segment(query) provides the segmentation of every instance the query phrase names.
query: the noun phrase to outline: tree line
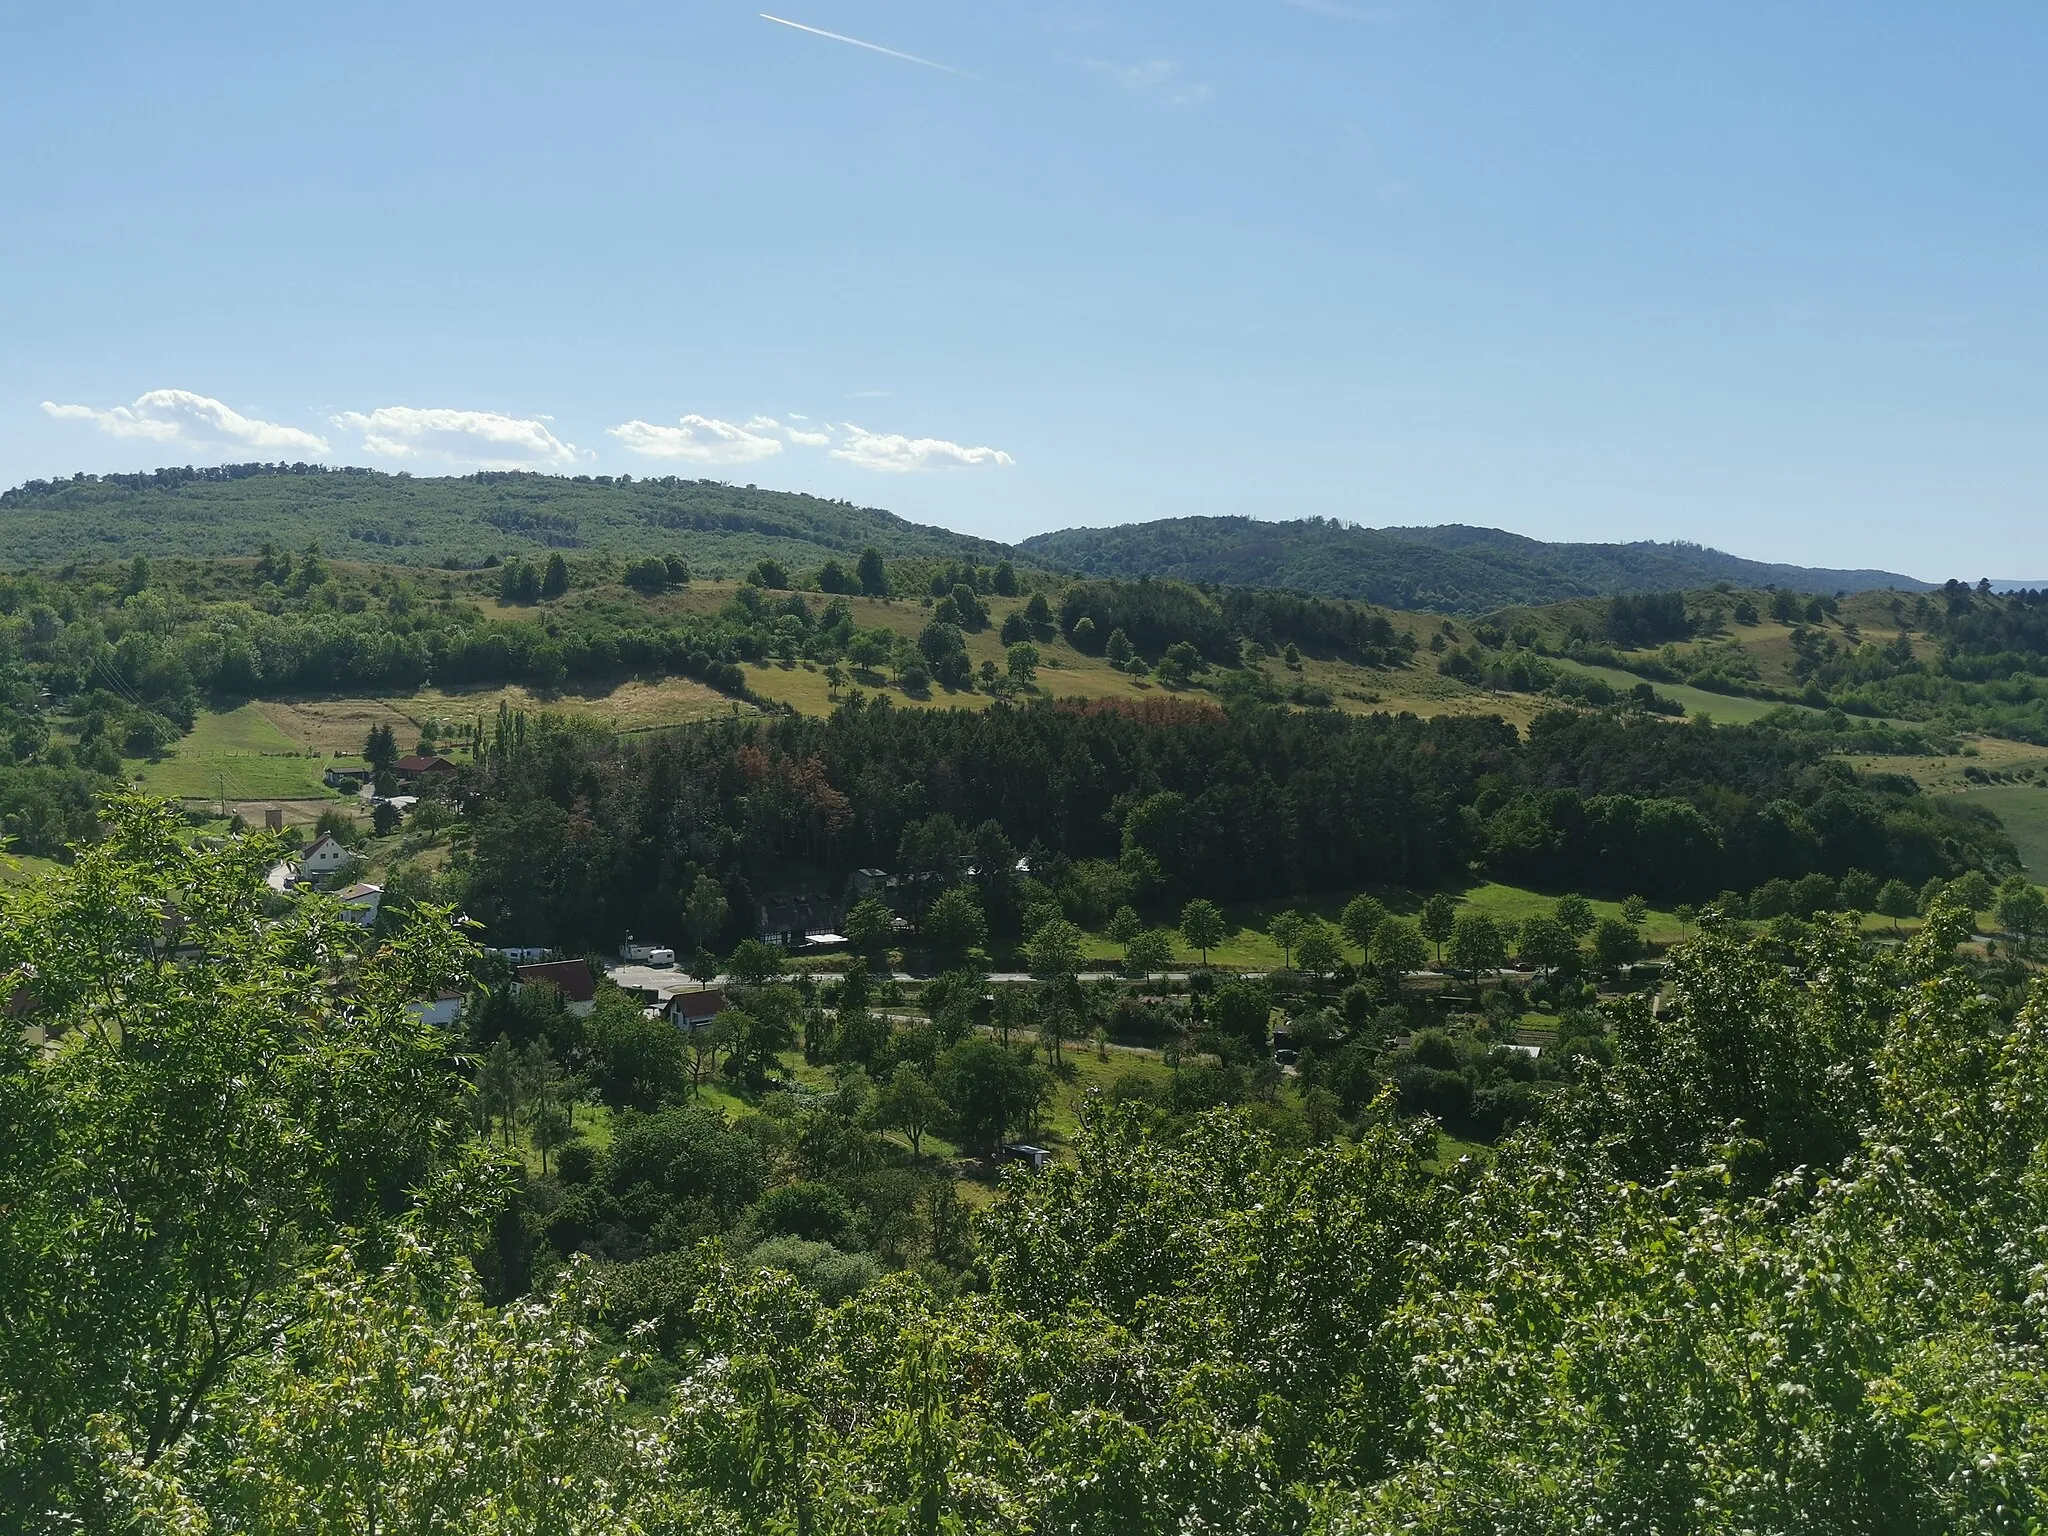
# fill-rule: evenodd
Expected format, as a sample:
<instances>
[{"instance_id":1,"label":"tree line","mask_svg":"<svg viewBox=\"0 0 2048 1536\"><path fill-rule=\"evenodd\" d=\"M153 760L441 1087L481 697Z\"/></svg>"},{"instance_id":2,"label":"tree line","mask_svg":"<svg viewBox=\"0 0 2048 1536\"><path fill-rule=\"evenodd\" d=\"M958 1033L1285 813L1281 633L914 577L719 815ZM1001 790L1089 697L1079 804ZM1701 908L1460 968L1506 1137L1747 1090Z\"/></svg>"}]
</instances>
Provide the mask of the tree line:
<instances>
[{"instance_id":1,"label":"tree line","mask_svg":"<svg viewBox=\"0 0 2048 1536\"><path fill-rule=\"evenodd\" d=\"M1021 939L1035 890L1092 927L1126 905L1165 911L1195 897L1225 901L1383 884L1429 889L1478 865L1521 883L1704 902L1722 892L1815 875L1922 883L1980 867L2003 875L2017 860L1997 822L1896 779L1858 775L1812 740L1763 728L1665 724L1567 713L1540 718L1525 740L1498 718L1357 717L1161 700L1135 706L1028 703L975 712L898 710L879 700L845 704L829 718L713 723L629 745L565 720L536 721L512 749L490 752L460 789L474 835L460 874L467 908L508 943L600 943L623 931L689 932L688 894L704 879L726 894L725 950L752 920L763 872L795 861L835 893L851 869L880 866L908 880L916 917L949 886L968 884L994 935Z\"/></svg>"}]
</instances>

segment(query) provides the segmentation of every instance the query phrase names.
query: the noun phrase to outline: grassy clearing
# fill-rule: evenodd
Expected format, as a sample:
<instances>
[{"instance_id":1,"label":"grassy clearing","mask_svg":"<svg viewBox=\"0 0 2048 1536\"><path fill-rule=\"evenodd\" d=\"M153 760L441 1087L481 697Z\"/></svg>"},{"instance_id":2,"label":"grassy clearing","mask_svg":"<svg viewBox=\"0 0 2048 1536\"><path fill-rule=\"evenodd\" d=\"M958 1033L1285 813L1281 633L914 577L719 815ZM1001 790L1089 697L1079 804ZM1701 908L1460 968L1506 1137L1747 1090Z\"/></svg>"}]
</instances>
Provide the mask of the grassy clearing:
<instances>
[{"instance_id":1,"label":"grassy clearing","mask_svg":"<svg viewBox=\"0 0 2048 1536\"><path fill-rule=\"evenodd\" d=\"M2048 747L1987 736L1964 737L1964 751L1940 756L1869 756L1850 759L1859 771L1905 774L1930 793L1978 793L1987 788L1969 774L2007 778L2030 778L2048 784Z\"/></svg>"},{"instance_id":2,"label":"grassy clearing","mask_svg":"<svg viewBox=\"0 0 2048 1536\"><path fill-rule=\"evenodd\" d=\"M1941 756L1869 756L1851 760L1859 771L1900 774L1911 778L1930 794L1963 796L1993 812L2017 845L2025 869L2036 881L2048 881L2048 747L1987 736L1965 737L1964 751ZM1988 777L2007 782L1982 783Z\"/></svg>"},{"instance_id":3,"label":"grassy clearing","mask_svg":"<svg viewBox=\"0 0 2048 1536\"><path fill-rule=\"evenodd\" d=\"M39 856L23 854L0 853L0 885L27 885L63 868L57 861Z\"/></svg>"},{"instance_id":4,"label":"grassy clearing","mask_svg":"<svg viewBox=\"0 0 2048 1536\"><path fill-rule=\"evenodd\" d=\"M405 751L412 745L407 733L417 728L415 722L386 703L369 697L288 701L274 700L258 701L251 707L283 736L306 751L327 755L353 757L361 752L371 729L379 725L392 727Z\"/></svg>"},{"instance_id":5,"label":"grassy clearing","mask_svg":"<svg viewBox=\"0 0 2048 1536\"><path fill-rule=\"evenodd\" d=\"M1688 718L1707 716L1717 723L1732 724L1752 723L1774 710L1786 706L1779 702L1716 693L1683 684L1657 682L1652 685L1658 694L1671 698L1684 707ZM1621 692L1626 692L1645 680L1635 674L1614 668L1560 660L1557 665L1575 672L1602 679ZM1805 705L1791 706L1812 713Z\"/></svg>"},{"instance_id":6,"label":"grassy clearing","mask_svg":"<svg viewBox=\"0 0 2048 1536\"><path fill-rule=\"evenodd\" d=\"M1996 814L2017 847L2026 873L2038 883L2048 883L2048 787L2028 786L1994 786L1968 791L1970 802L1988 807Z\"/></svg>"},{"instance_id":7,"label":"grassy clearing","mask_svg":"<svg viewBox=\"0 0 2048 1536\"><path fill-rule=\"evenodd\" d=\"M431 721L491 720L501 704L532 714L549 712L594 720L618 732L634 732L732 714L753 714L757 711L695 681L678 676L652 681L634 679L603 688L540 693L520 685L424 689L410 695L389 697L381 701L420 729Z\"/></svg>"},{"instance_id":8,"label":"grassy clearing","mask_svg":"<svg viewBox=\"0 0 2048 1536\"><path fill-rule=\"evenodd\" d=\"M266 725L265 750L297 750L325 757L342 756L355 763L372 726L391 726L404 752L431 728L442 731L473 721L494 719L501 704L531 714L549 712L596 720L616 732L631 733L691 722L735 712L751 715L759 712L688 678L633 679L606 688L543 693L518 685L423 689L409 696L308 698L258 702L233 713L262 723L233 727L252 743ZM190 736L177 755L188 755ZM225 722L234 716L207 717ZM217 737L224 726L210 728Z\"/></svg>"},{"instance_id":9,"label":"grassy clearing","mask_svg":"<svg viewBox=\"0 0 2048 1536\"><path fill-rule=\"evenodd\" d=\"M1092 1046L1070 1046L1062 1055L1068 1071L1064 1078L1056 1078L1054 1092L1042 1119L1041 1134L1056 1142L1068 1141L1078 1134L1080 1112L1090 1092L1107 1090L1114 1082L1129 1075L1166 1085L1173 1074L1157 1051L1112 1047L1100 1058Z\"/></svg>"},{"instance_id":10,"label":"grassy clearing","mask_svg":"<svg viewBox=\"0 0 2048 1536\"><path fill-rule=\"evenodd\" d=\"M331 798L332 792L322 783L323 760L279 729L257 705L245 705L226 713L201 713L194 727L162 762L140 764L133 773L138 783L155 794L187 799L278 800Z\"/></svg>"}]
</instances>

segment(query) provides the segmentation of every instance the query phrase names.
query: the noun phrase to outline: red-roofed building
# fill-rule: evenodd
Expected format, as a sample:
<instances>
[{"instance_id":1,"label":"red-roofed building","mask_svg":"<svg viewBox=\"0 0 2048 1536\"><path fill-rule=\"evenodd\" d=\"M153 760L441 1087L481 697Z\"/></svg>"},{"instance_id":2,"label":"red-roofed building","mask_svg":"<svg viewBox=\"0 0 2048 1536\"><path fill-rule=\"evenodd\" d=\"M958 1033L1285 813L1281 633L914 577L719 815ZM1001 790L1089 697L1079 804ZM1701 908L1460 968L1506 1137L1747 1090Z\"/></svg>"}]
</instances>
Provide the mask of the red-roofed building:
<instances>
[{"instance_id":1,"label":"red-roofed building","mask_svg":"<svg viewBox=\"0 0 2048 1536\"><path fill-rule=\"evenodd\" d=\"M569 1012L581 1016L588 1015L595 1006L595 981L587 963L582 958L522 965L515 968L515 986L542 984L551 986L561 993Z\"/></svg>"},{"instance_id":2,"label":"red-roofed building","mask_svg":"<svg viewBox=\"0 0 2048 1536\"><path fill-rule=\"evenodd\" d=\"M436 777L456 772L456 764L438 755L415 755L400 757L394 765L394 771L399 778L408 780L423 777Z\"/></svg>"},{"instance_id":3,"label":"red-roofed building","mask_svg":"<svg viewBox=\"0 0 2048 1536\"><path fill-rule=\"evenodd\" d=\"M677 1027L691 1032L708 1025L726 1008L726 999L722 989L708 988L674 993L668 1000L668 1013L671 1020Z\"/></svg>"}]
</instances>

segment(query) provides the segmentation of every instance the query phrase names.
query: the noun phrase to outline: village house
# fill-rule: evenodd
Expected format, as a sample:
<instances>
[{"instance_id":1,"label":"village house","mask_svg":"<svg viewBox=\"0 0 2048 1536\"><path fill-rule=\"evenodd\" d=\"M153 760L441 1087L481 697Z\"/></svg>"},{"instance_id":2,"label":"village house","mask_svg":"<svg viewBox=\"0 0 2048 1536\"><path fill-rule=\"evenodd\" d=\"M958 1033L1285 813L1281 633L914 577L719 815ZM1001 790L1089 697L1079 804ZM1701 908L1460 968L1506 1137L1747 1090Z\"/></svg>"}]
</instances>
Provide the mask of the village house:
<instances>
[{"instance_id":1,"label":"village house","mask_svg":"<svg viewBox=\"0 0 2048 1536\"><path fill-rule=\"evenodd\" d=\"M414 782L423 779L436 779L455 773L456 765L447 759L436 755L411 754L399 758L394 765L394 772L401 781Z\"/></svg>"},{"instance_id":2,"label":"village house","mask_svg":"<svg viewBox=\"0 0 2048 1536\"><path fill-rule=\"evenodd\" d=\"M337 893L346 917L360 927L375 928L380 911L383 886L357 883Z\"/></svg>"},{"instance_id":3,"label":"village house","mask_svg":"<svg viewBox=\"0 0 2048 1536\"><path fill-rule=\"evenodd\" d=\"M516 966L514 974L515 990L528 985L542 984L554 987L562 995L568 1012L579 1017L588 1015L594 1010L596 993L595 982L588 964L582 958Z\"/></svg>"},{"instance_id":4,"label":"village house","mask_svg":"<svg viewBox=\"0 0 2048 1536\"><path fill-rule=\"evenodd\" d=\"M756 934L761 940L793 952L808 946L845 942L837 930L840 922L838 905L826 898L809 895L776 894L769 897L760 907Z\"/></svg>"},{"instance_id":5,"label":"village house","mask_svg":"<svg viewBox=\"0 0 2048 1536\"><path fill-rule=\"evenodd\" d=\"M692 1032L710 1025L726 1007L725 993L719 987L673 993L668 1001L667 1012L672 1023L686 1032Z\"/></svg>"},{"instance_id":6,"label":"village house","mask_svg":"<svg viewBox=\"0 0 2048 1536\"><path fill-rule=\"evenodd\" d=\"M465 1000L461 992L443 991L431 1001L417 1001L407 1004L407 1010L415 1018L422 1022L444 1028L451 1028L460 1020Z\"/></svg>"},{"instance_id":7,"label":"village house","mask_svg":"<svg viewBox=\"0 0 2048 1536\"><path fill-rule=\"evenodd\" d=\"M323 834L295 858L286 859L273 866L266 875L266 885L281 896L295 886L320 883L347 870L354 863L354 855L329 834Z\"/></svg>"},{"instance_id":8,"label":"village house","mask_svg":"<svg viewBox=\"0 0 2048 1536\"><path fill-rule=\"evenodd\" d=\"M352 863L354 855L331 835L324 833L301 853L297 861L297 874L299 878L317 880L341 872Z\"/></svg>"}]
</instances>

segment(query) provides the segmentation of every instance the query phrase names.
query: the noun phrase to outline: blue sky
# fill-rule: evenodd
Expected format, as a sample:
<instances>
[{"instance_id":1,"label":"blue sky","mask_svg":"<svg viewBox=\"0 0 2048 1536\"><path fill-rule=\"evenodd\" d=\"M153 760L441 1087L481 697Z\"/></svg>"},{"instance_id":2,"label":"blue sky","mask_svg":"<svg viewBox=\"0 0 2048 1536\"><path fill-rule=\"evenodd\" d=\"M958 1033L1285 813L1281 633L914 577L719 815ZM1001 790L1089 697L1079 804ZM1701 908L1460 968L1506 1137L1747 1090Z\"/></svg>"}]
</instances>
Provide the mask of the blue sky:
<instances>
[{"instance_id":1,"label":"blue sky","mask_svg":"<svg viewBox=\"0 0 2048 1536\"><path fill-rule=\"evenodd\" d=\"M934 68L763 20L749 4L16 4L0 68L0 479L227 459L321 457L433 473L504 462L590 473L681 474L812 490L1003 539L1064 525L1203 513L1491 524L1547 538L1694 538L1754 556L1970 577L2048 576L2048 9L2036 5L1476 5L1260 0L1182 6L772 0L774 15L949 66Z\"/></svg>"}]
</instances>

